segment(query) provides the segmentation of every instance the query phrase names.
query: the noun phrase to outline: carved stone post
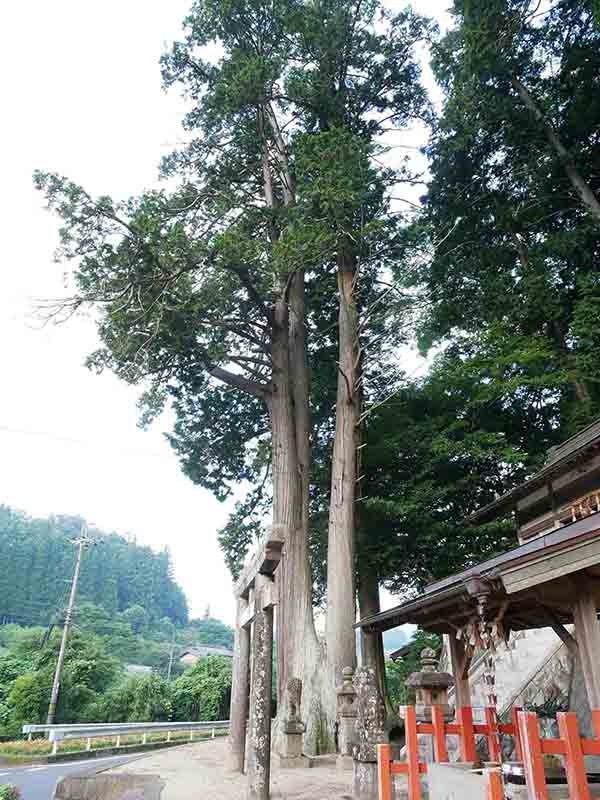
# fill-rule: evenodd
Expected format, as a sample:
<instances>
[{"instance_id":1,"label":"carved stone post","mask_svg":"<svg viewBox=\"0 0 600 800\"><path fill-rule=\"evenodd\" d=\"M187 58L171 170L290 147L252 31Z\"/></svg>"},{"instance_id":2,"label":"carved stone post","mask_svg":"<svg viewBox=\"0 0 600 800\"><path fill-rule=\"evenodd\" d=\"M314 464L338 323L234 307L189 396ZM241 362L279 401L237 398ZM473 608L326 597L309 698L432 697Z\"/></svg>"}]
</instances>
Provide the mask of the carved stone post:
<instances>
[{"instance_id":1,"label":"carved stone post","mask_svg":"<svg viewBox=\"0 0 600 800\"><path fill-rule=\"evenodd\" d=\"M337 690L337 707L339 754L337 760L337 770L353 770L353 749L356 742L356 725L357 713L356 692L352 683L354 672L353 667L346 667L342 670L343 682Z\"/></svg>"},{"instance_id":2,"label":"carved stone post","mask_svg":"<svg viewBox=\"0 0 600 800\"><path fill-rule=\"evenodd\" d=\"M242 598L238 598L238 602L234 646L234 653L232 669L232 686L230 712L229 758L228 761L230 768L234 771L242 773L244 769L247 721L249 708L250 648L250 630L249 625L244 625L244 617L248 604Z\"/></svg>"},{"instance_id":3,"label":"carved stone post","mask_svg":"<svg viewBox=\"0 0 600 800\"><path fill-rule=\"evenodd\" d=\"M300 717L302 690L302 681L298 678L293 677L288 680L286 688L288 699L289 714L284 724L283 735L283 752L279 756L279 763L281 768L313 767L315 761L303 754L303 735L305 731L305 726Z\"/></svg>"},{"instance_id":4,"label":"carved stone post","mask_svg":"<svg viewBox=\"0 0 600 800\"><path fill-rule=\"evenodd\" d=\"M452 720L454 713L453 709L448 703L448 689L453 683L453 677L448 673L436 671L437 659L434 651L430 648L425 648L421 652L422 671L412 673L406 681L406 685L416 690L416 702L415 709L417 722L430 722L432 718L431 705L442 705L444 719L448 722ZM418 735L420 761L432 763L434 760L433 737L426 735Z\"/></svg>"},{"instance_id":5,"label":"carved stone post","mask_svg":"<svg viewBox=\"0 0 600 800\"><path fill-rule=\"evenodd\" d=\"M354 800L378 800L377 757L377 744L387 742L387 736L384 728L385 722L385 707L378 688L375 670L368 666L358 668L352 680L356 693L357 718L356 723L356 736L357 742L354 747L353 778L352 787Z\"/></svg>"},{"instance_id":6,"label":"carved stone post","mask_svg":"<svg viewBox=\"0 0 600 800\"><path fill-rule=\"evenodd\" d=\"M273 612L273 605L268 596L272 583L266 576L258 575L255 582L256 604L256 613L254 619L252 654L253 661L250 712L247 800L269 800L270 794L271 726L272 694Z\"/></svg>"}]
</instances>

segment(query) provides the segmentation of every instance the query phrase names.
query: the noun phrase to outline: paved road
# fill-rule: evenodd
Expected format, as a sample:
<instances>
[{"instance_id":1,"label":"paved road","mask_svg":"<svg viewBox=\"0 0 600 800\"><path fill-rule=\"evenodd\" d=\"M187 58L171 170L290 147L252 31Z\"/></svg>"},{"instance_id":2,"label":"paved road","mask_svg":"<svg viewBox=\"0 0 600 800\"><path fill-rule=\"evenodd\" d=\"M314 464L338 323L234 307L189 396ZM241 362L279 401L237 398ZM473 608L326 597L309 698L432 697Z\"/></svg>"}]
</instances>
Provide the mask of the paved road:
<instances>
[{"instance_id":1,"label":"paved road","mask_svg":"<svg viewBox=\"0 0 600 800\"><path fill-rule=\"evenodd\" d=\"M17 786L21 789L23 800L51 800L56 783L62 777L70 775L82 775L89 774L115 766L125 764L140 757L138 754L133 756L104 757L75 762L65 762L49 765L31 766L0 766L0 784L12 784Z\"/></svg>"}]
</instances>

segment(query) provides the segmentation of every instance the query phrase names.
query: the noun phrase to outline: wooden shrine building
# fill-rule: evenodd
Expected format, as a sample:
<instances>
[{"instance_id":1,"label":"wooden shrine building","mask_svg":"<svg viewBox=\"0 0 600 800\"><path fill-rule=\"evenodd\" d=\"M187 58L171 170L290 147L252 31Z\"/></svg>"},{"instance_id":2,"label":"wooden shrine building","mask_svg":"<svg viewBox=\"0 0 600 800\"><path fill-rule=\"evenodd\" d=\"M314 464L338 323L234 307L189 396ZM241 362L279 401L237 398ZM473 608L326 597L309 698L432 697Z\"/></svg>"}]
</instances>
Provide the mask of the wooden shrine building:
<instances>
[{"instance_id":1,"label":"wooden shrine building","mask_svg":"<svg viewBox=\"0 0 600 800\"><path fill-rule=\"evenodd\" d=\"M357 626L367 633L380 632L408 623L418 625L427 631L447 635L455 684L456 707L472 705L468 674L474 651L494 651L497 643L509 640L510 633L549 626L580 659L591 709L600 709L600 627L597 617L600 600L600 424L598 420L550 452L545 466L529 480L503 495L471 516L465 524L479 524L512 510L516 522L519 544L511 550L466 570L429 585L421 595L394 608L362 619ZM574 625L574 636L567 626Z\"/></svg>"}]
</instances>

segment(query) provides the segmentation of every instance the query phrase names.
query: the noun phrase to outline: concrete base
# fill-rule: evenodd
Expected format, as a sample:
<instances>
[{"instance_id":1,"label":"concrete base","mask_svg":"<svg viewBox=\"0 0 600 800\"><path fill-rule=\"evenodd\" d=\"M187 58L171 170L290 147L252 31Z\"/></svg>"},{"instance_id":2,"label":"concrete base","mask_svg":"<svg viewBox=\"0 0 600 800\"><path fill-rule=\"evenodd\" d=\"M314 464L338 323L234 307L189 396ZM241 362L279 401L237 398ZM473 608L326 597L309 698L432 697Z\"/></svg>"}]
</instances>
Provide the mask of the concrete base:
<instances>
[{"instance_id":1,"label":"concrete base","mask_svg":"<svg viewBox=\"0 0 600 800\"><path fill-rule=\"evenodd\" d=\"M430 800L487 800L487 778L482 774L471 772L469 764L429 764L427 778Z\"/></svg>"},{"instance_id":2,"label":"concrete base","mask_svg":"<svg viewBox=\"0 0 600 800\"><path fill-rule=\"evenodd\" d=\"M308 768L312 768L315 764L315 760L310 757L304 755L296 756L284 756L278 755L278 762L280 769Z\"/></svg>"},{"instance_id":3,"label":"concrete base","mask_svg":"<svg viewBox=\"0 0 600 800\"><path fill-rule=\"evenodd\" d=\"M349 755L338 755L336 761L336 767L338 771L352 771L354 762L353 757Z\"/></svg>"},{"instance_id":4,"label":"concrete base","mask_svg":"<svg viewBox=\"0 0 600 800\"><path fill-rule=\"evenodd\" d=\"M67 777L60 780L55 788L54 800L159 800L165 784L158 775L145 775L129 773L105 774L84 777Z\"/></svg>"}]
</instances>

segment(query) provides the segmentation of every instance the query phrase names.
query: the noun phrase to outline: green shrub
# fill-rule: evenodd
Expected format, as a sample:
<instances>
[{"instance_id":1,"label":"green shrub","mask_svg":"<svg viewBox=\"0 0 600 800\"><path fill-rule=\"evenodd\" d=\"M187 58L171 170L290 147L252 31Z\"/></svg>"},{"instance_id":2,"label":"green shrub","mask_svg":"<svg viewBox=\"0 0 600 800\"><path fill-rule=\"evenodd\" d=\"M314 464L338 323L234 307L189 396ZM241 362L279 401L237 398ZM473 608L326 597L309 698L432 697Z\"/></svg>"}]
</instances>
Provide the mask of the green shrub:
<instances>
[{"instance_id":1,"label":"green shrub","mask_svg":"<svg viewBox=\"0 0 600 800\"><path fill-rule=\"evenodd\" d=\"M21 800L21 795L20 790L16 786L8 784L0 786L0 800Z\"/></svg>"}]
</instances>

